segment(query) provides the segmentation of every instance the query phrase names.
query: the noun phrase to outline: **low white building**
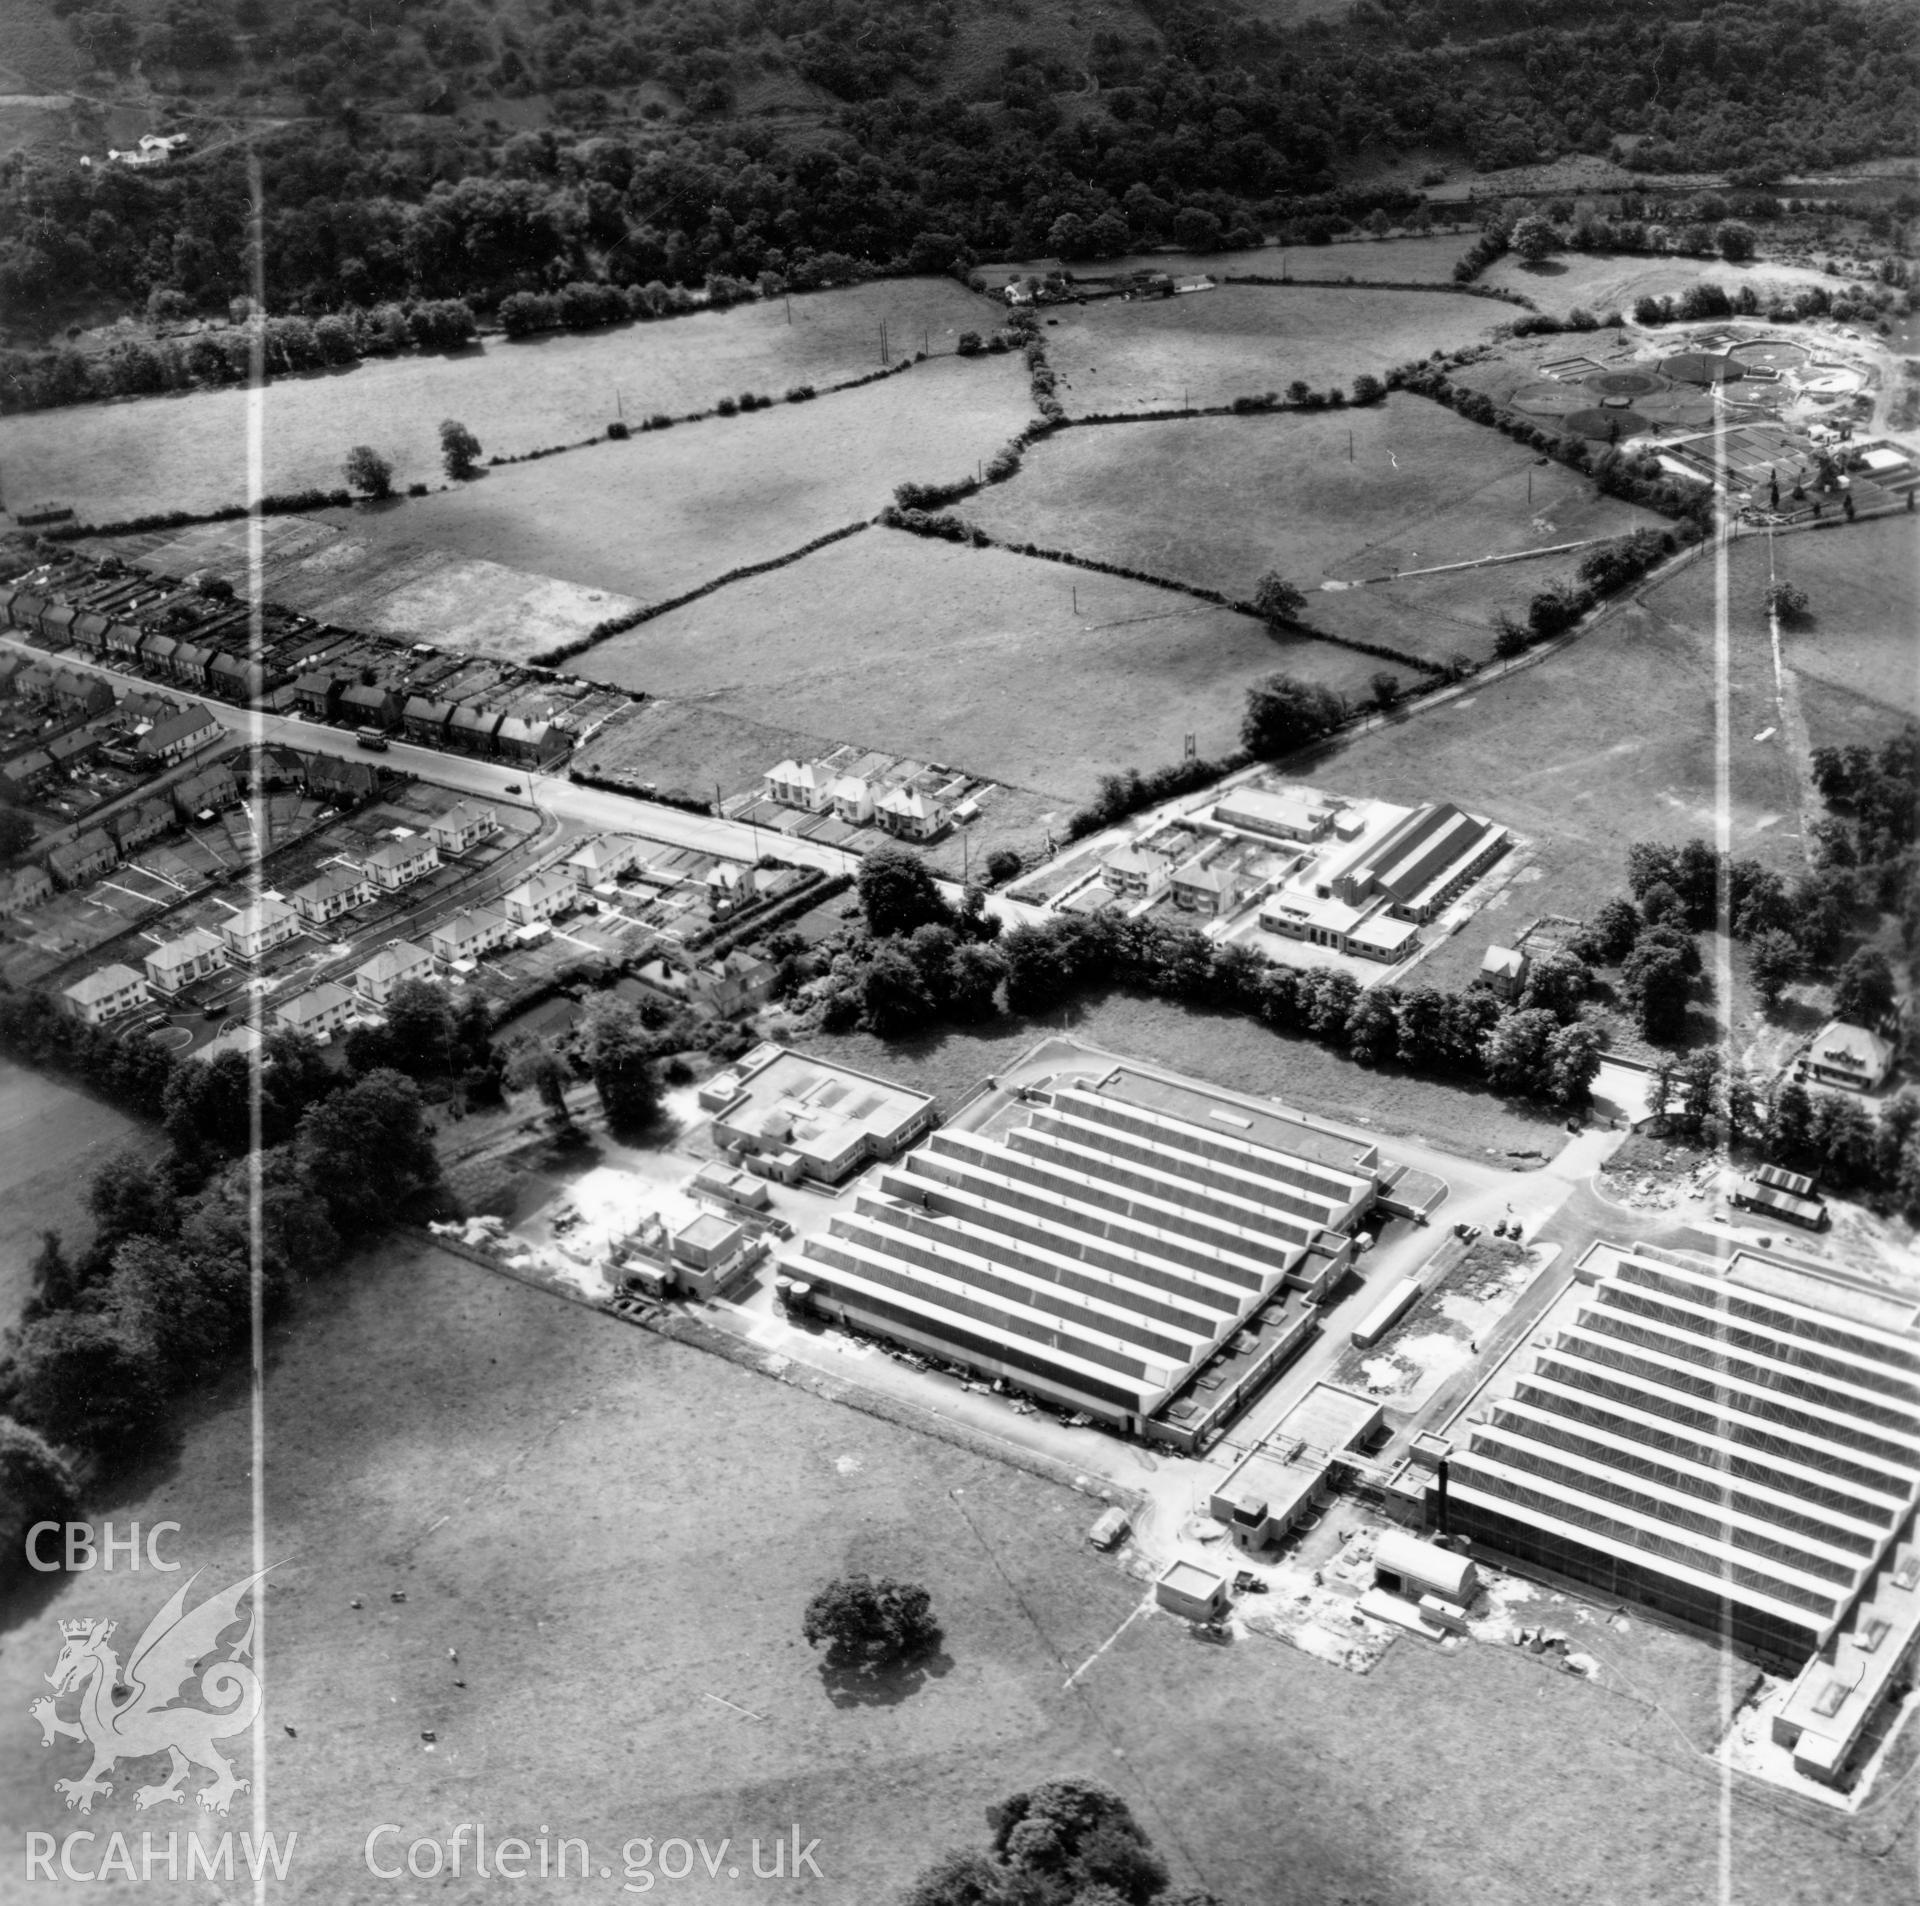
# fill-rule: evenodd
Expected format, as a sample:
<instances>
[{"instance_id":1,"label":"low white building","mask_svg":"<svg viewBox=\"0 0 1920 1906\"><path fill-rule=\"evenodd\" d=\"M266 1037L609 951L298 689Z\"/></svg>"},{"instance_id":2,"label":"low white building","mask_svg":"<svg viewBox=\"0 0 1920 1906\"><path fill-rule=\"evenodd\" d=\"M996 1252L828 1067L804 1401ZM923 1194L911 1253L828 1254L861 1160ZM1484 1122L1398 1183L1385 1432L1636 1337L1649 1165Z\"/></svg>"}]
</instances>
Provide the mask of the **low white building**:
<instances>
[{"instance_id":1,"label":"low white building","mask_svg":"<svg viewBox=\"0 0 1920 1906\"><path fill-rule=\"evenodd\" d=\"M63 996L74 1016L87 1025L103 1025L147 1003L150 996L147 982L142 974L123 964L114 963L89 974L62 990Z\"/></svg>"}]
</instances>

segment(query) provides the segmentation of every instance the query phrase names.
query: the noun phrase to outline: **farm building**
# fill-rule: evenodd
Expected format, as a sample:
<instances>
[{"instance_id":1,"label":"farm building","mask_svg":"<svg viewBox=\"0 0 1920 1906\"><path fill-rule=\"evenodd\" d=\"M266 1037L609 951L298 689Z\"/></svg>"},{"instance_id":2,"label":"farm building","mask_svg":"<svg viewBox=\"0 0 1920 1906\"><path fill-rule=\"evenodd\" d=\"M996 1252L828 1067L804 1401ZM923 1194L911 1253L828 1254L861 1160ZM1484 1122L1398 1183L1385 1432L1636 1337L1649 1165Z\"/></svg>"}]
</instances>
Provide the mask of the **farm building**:
<instances>
[{"instance_id":1,"label":"farm building","mask_svg":"<svg viewBox=\"0 0 1920 1906\"><path fill-rule=\"evenodd\" d=\"M1870 1029L1835 1020L1830 1022L1815 1035L1804 1059L1808 1075L1814 1083L1870 1092L1882 1084L1893 1067L1894 1049L1889 1042Z\"/></svg>"},{"instance_id":2,"label":"farm building","mask_svg":"<svg viewBox=\"0 0 1920 1906\"><path fill-rule=\"evenodd\" d=\"M1574 1283L1448 1425L1426 1504L1440 1528L1716 1632L1770 1661L1797 1664L1834 1647L1910 1557L1920 1483L1920 1314L1914 1305L1752 1250L1723 1263L1655 1248L1599 1245L1582 1258Z\"/></svg>"},{"instance_id":3,"label":"farm building","mask_svg":"<svg viewBox=\"0 0 1920 1906\"><path fill-rule=\"evenodd\" d=\"M499 831L499 823L494 808L483 803L461 801L430 823L428 832L439 853L445 857L456 857Z\"/></svg>"},{"instance_id":4,"label":"farm building","mask_svg":"<svg viewBox=\"0 0 1920 1906\"><path fill-rule=\"evenodd\" d=\"M716 1142L750 1164L764 1160L772 1176L837 1183L870 1160L891 1158L931 1128L935 1115L931 1097L864 1073L795 1054L776 1046L761 1046L721 1077L734 1089L717 1111L712 1126Z\"/></svg>"},{"instance_id":5,"label":"farm building","mask_svg":"<svg viewBox=\"0 0 1920 1906\"><path fill-rule=\"evenodd\" d=\"M1809 1229L1824 1229L1829 1222L1829 1215L1823 1201L1798 1195L1762 1181L1757 1173L1739 1181L1729 1200L1735 1207L1774 1216Z\"/></svg>"},{"instance_id":6,"label":"farm building","mask_svg":"<svg viewBox=\"0 0 1920 1906\"><path fill-rule=\"evenodd\" d=\"M1375 1145L1310 1125L1270 1105L1126 1065L1023 1095L985 1130L942 1130L898 1163L786 1266L825 1314L973 1368L1115 1427L1192 1448L1227 1413L1249 1398L1318 1328L1314 1307L1351 1259L1351 1232L1391 1181Z\"/></svg>"},{"instance_id":7,"label":"farm building","mask_svg":"<svg viewBox=\"0 0 1920 1906\"><path fill-rule=\"evenodd\" d=\"M97 970L63 989L63 995L75 1017L89 1025L103 1025L146 1003L150 995L145 978L129 966L116 963Z\"/></svg>"}]
</instances>

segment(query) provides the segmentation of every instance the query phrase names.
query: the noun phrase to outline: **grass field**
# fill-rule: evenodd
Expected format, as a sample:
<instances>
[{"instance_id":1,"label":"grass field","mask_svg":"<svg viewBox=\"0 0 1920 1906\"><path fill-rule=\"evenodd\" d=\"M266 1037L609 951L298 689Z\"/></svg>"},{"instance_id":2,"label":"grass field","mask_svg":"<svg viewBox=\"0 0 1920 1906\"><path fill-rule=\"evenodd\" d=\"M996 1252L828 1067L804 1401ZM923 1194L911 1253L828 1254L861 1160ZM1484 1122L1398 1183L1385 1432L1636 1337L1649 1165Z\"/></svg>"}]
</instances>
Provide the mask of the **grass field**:
<instances>
[{"instance_id":1,"label":"grass field","mask_svg":"<svg viewBox=\"0 0 1920 1906\"><path fill-rule=\"evenodd\" d=\"M1874 742L1920 712L1920 518L1902 515L1817 533L1776 537L1772 554L1777 573L1806 590L1813 618L1808 626L1783 631L1786 658L1800 680L1812 745L1840 745L1857 740ZM1750 591L1765 584L1765 553L1757 546L1741 550L1740 576Z\"/></svg>"},{"instance_id":2,"label":"grass field","mask_svg":"<svg viewBox=\"0 0 1920 1906\"><path fill-rule=\"evenodd\" d=\"M512 343L497 338L460 354L365 362L346 371L277 380L264 392L263 487L267 493L340 484L343 454L353 444L370 443L393 461L398 482L442 481L437 432L442 419L467 421L490 454L511 455L601 434L621 403L627 419L710 409L719 398L749 392L779 398L792 384L837 382L880 367L879 332L885 322L895 360L926 345L936 355L950 351L960 330L990 325L993 308L948 278L909 278L792 298L790 325L784 302L761 303L585 335L558 334ZM39 412L8 419L7 495L18 499L55 498L96 522L164 508L204 510L244 500L250 394L229 390Z\"/></svg>"},{"instance_id":3,"label":"grass field","mask_svg":"<svg viewBox=\"0 0 1920 1906\"><path fill-rule=\"evenodd\" d=\"M1055 791L1069 805L1088 797L1101 773L1176 759L1190 731L1206 756L1235 748L1246 686L1262 674L1283 667L1356 693L1376 664L1332 644L1270 638L1258 622L1171 592L1056 564L877 528L814 553L801 563L730 586L596 647L574 664L583 674L667 697L698 697L772 727L788 726L947 762L1013 785Z\"/></svg>"},{"instance_id":4,"label":"grass field","mask_svg":"<svg viewBox=\"0 0 1920 1906\"><path fill-rule=\"evenodd\" d=\"M938 360L872 386L810 403L706 422L492 472L474 483L383 511L358 510L338 520L371 543L420 544L650 601L672 597L737 567L788 553L820 535L877 513L899 482L951 480L967 473L1015 434L1031 414L1021 366L1010 356Z\"/></svg>"},{"instance_id":5,"label":"grass field","mask_svg":"<svg viewBox=\"0 0 1920 1906\"><path fill-rule=\"evenodd\" d=\"M123 1150L151 1155L160 1148L156 1136L101 1100L82 1094L51 1077L0 1061L0 1328L15 1322L28 1291L28 1270L46 1228L60 1231L71 1257L83 1249L95 1230L83 1202L88 1183L95 1172Z\"/></svg>"},{"instance_id":6,"label":"grass field","mask_svg":"<svg viewBox=\"0 0 1920 1906\"><path fill-rule=\"evenodd\" d=\"M631 598L423 545L358 534L375 513L363 510L346 527L312 518L274 518L262 523L261 598L336 625L523 661L586 635L599 622L639 607ZM251 588L250 524L228 522L193 526L172 536L156 533L101 541L141 565L181 577L203 570L223 576L245 595ZM396 502L387 508L401 513L409 506Z\"/></svg>"},{"instance_id":7,"label":"grass field","mask_svg":"<svg viewBox=\"0 0 1920 1906\"><path fill-rule=\"evenodd\" d=\"M555 1897L617 1897L627 1841L729 1840L741 1876L695 1874L664 1891L694 1903L799 1897L882 1906L939 1847L983 1843L985 1805L1051 1775L1092 1777L1120 1790L1186 1885L1247 1906L1281 1897L1302 1906L1634 1900L1638 1906L1693 1906L1713 1893L1722 1797L1694 1748L1663 1714L1491 1645L1444 1654L1403 1641L1364 1679L1253 1636L1204 1650L1164 1616L1125 1622L1144 1590L1084 1542L1096 1504L1022 1473L661 1340L434 1252L396 1246L313 1296L302 1319L274 1333L267 1387L266 1770L237 1742L242 1771L264 1777L271 1828L301 1836L278 1900L328 1906L472 1896L472 1882L375 1879L362 1850L376 1824L397 1823L399 1848L484 1820L491 1847L510 1835L584 1838L610 1881L560 1884ZM1890 1906L1906 1897L1913 1844L1898 1822L1813 1823L1736 1785L1729 1802L1730 1853L1768 1906ZM214 1590L250 1572L248 1416L238 1384L185 1425L177 1454L120 1491L115 1516L181 1523L168 1548ZM867 1699L826 1682L798 1630L805 1599L827 1577L858 1568L926 1582L947 1637L927 1672ZM0 1694L19 1715L59 1647L55 1618L110 1617L136 1635L169 1581L123 1569L36 1588L0 1660ZM9 1842L76 1826L51 1788L80 1750L43 1750L23 1719L0 1740L0 1819ZM79 1856L87 1871L112 1830L195 1830L194 1806L138 1815L124 1764ZM740 1854L799 1825L824 1877L806 1887L753 1880ZM205 1895L155 1875L141 1890L167 1900ZM1247 1806L1248 1768L1286 1800ZM245 1799L212 1829L250 1827Z\"/></svg>"},{"instance_id":8,"label":"grass field","mask_svg":"<svg viewBox=\"0 0 1920 1906\"><path fill-rule=\"evenodd\" d=\"M1248 595L1261 574L1274 567L1306 589L1624 533L1660 519L1596 493L1587 480L1557 464L1541 464L1506 438L1419 397L1401 394L1371 409L1085 427L1043 441L1029 450L1020 475L964 503L960 512L1000 536L1118 562L1186 582ZM1510 599L1517 581L1496 568L1396 585L1383 597L1372 588L1310 595L1305 619L1352 638L1386 643L1435 658L1467 646L1462 629L1484 630L1493 607Z\"/></svg>"},{"instance_id":9,"label":"grass field","mask_svg":"<svg viewBox=\"0 0 1920 1906\"><path fill-rule=\"evenodd\" d=\"M1546 313L1562 317L1578 305L1601 318L1614 311L1630 316L1633 302L1643 296L1677 296L1696 283L1719 284L1730 291L1751 284L1765 305L1777 294L1808 284L1833 285L1821 272L1804 266L1760 261L1742 267L1711 259L1595 254L1567 252L1530 266L1510 254L1491 265L1479 280L1488 286L1522 292Z\"/></svg>"},{"instance_id":10,"label":"grass field","mask_svg":"<svg viewBox=\"0 0 1920 1906\"><path fill-rule=\"evenodd\" d=\"M1240 396L1283 390L1297 378L1315 388L1348 387L1357 376L1479 340L1510 315L1505 306L1484 299L1416 291L1222 285L1215 290L1162 300L1104 301L1046 311L1042 334L1069 415L1222 404Z\"/></svg>"},{"instance_id":11,"label":"grass field","mask_svg":"<svg viewBox=\"0 0 1920 1906\"><path fill-rule=\"evenodd\" d=\"M1713 569L1697 559L1637 600L1619 605L1570 646L1525 667L1474 682L1466 692L1409 721L1370 730L1311 765L1306 778L1394 801L1453 800L1494 818L1526 839L1525 858L1510 882L1419 970L1440 983L1466 984L1489 944L1508 941L1526 920L1548 913L1581 918L1625 886L1625 848L1640 838L1677 841L1714 832L1715 749ZM1756 857L1790 875L1804 866L1795 768L1784 745L1765 620L1757 601L1730 620L1731 845L1735 855Z\"/></svg>"},{"instance_id":12,"label":"grass field","mask_svg":"<svg viewBox=\"0 0 1920 1906\"><path fill-rule=\"evenodd\" d=\"M1203 274L1219 279L1248 275L1337 280L1350 277L1357 282L1451 283L1453 267L1472 242L1465 230L1428 236L1370 239L1343 239L1325 246L1312 245L1201 253L1157 249L1069 267L1080 278L1101 278L1138 270L1162 270L1176 275ZM1060 260L1044 259L1015 263L982 265L976 274L991 288L998 288L1013 278L1061 266Z\"/></svg>"}]
</instances>

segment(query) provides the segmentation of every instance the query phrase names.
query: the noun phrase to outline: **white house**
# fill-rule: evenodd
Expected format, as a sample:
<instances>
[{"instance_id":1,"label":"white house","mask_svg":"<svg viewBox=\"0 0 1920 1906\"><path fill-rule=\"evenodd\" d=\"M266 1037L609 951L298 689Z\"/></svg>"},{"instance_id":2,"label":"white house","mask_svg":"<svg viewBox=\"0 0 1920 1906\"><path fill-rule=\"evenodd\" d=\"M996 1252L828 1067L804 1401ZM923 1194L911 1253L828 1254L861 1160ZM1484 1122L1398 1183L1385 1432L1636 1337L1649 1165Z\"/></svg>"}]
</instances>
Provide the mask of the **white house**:
<instances>
[{"instance_id":1,"label":"white house","mask_svg":"<svg viewBox=\"0 0 1920 1906\"><path fill-rule=\"evenodd\" d=\"M124 964L115 963L89 974L62 990L75 1017L89 1025L103 1025L146 1003L150 997L147 981L142 975Z\"/></svg>"},{"instance_id":2,"label":"white house","mask_svg":"<svg viewBox=\"0 0 1920 1906\"><path fill-rule=\"evenodd\" d=\"M397 939L390 942L371 958L355 969L351 977L356 991L364 1001L376 1007L384 1006L395 987L407 980L432 978L433 974L432 954L415 944Z\"/></svg>"},{"instance_id":3,"label":"white house","mask_svg":"<svg viewBox=\"0 0 1920 1906\"><path fill-rule=\"evenodd\" d=\"M144 964L147 982L156 991L171 995L225 967L227 963L227 950L222 938L210 930L197 928L174 940L163 944L144 957Z\"/></svg>"},{"instance_id":4,"label":"white house","mask_svg":"<svg viewBox=\"0 0 1920 1906\"><path fill-rule=\"evenodd\" d=\"M143 764L165 767L176 765L213 744L223 732L221 724L204 705L195 704L182 711L157 721L136 743L136 753Z\"/></svg>"},{"instance_id":5,"label":"white house","mask_svg":"<svg viewBox=\"0 0 1920 1906\"><path fill-rule=\"evenodd\" d=\"M1816 1034L1808 1050L1806 1062L1810 1077L1817 1083L1871 1092L1884 1082L1893 1065L1894 1050L1890 1042L1867 1028L1836 1020L1829 1023Z\"/></svg>"},{"instance_id":6,"label":"white house","mask_svg":"<svg viewBox=\"0 0 1920 1906\"><path fill-rule=\"evenodd\" d=\"M753 866L729 861L720 861L707 871L700 881L707 893L709 903L716 908L731 908L745 904L755 896L757 883Z\"/></svg>"},{"instance_id":7,"label":"white house","mask_svg":"<svg viewBox=\"0 0 1920 1906\"><path fill-rule=\"evenodd\" d=\"M830 790L831 805L836 819L851 825L863 825L873 818L876 806L872 785L864 777L850 774L835 779Z\"/></svg>"},{"instance_id":8,"label":"white house","mask_svg":"<svg viewBox=\"0 0 1920 1906\"><path fill-rule=\"evenodd\" d=\"M643 843L628 837L602 836L584 843L566 862L578 887L588 889L614 881L644 857Z\"/></svg>"},{"instance_id":9,"label":"white house","mask_svg":"<svg viewBox=\"0 0 1920 1906\"><path fill-rule=\"evenodd\" d=\"M275 1022L279 1028L294 1031L323 1042L348 1021L355 1009L354 995L346 988L329 980L275 1008Z\"/></svg>"},{"instance_id":10,"label":"white house","mask_svg":"<svg viewBox=\"0 0 1920 1906\"><path fill-rule=\"evenodd\" d=\"M1197 856L1178 868L1172 876L1172 896L1176 905L1184 909L1218 915L1230 912L1241 896L1241 883L1232 870L1220 865L1210 865Z\"/></svg>"},{"instance_id":11,"label":"white house","mask_svg":"<svg viewBox=\"0 0 1920 1906\"><path fill-rule=\"evenodd\" d=\"M232 957L249 962L257 961L269 950L296 936L302 929L302 920L292 906L277 898L263 898L246 907L222 924L221 932Z\"/></svg>"},{"instance_id":12,"label":"white house","mask_svg":"<svg viewBox=\"0 0 1920 1906\"><path fill-rule=\"evenodd\" d=\"M548 868L532 876L505 895L504 906L508 920L515 926L523 927L550 920L570 909L578 901L578 889L574 880L563 868Z\"/></svg>"},{"instance_id":13,"label":"white house","mask_svg":"<svg viewBox=\"0 0 1920 1906\"><path fill-rule=\"evenodd\" d=\"M322 924L371 902L376 895L372 882L362 870L350 864L339 864L326 869L313 881L293 891L287 898L301 917L311 923Z\"/></svg>"},{"instance_id":14,"label":"white house","mask_svg":"<svg viewBox=\"0 0 1920 1906\"><path fill-rule=\"evenodd\" d=\"M880 799L875 810L875 817L882 828L898 837L919 840L929 839L940 832L945 823L945 812L925 794L910 787L895 787Z\"/></svg>"},{"instance_id":15,"label":"white house","mask_svg":"<svg viewBox=\"0 0 1920 1906\"><path fill-rule=\"evenodd\" d=\"M398 891L437 869L441 865L439 851L430 835L413 835L403 839L386 842L362 856L361 865L376 887L383 891Z\"/></svg>"},{"instance_id":16,"label":"white house","mask_svg":"<svg viewBox=\"0 0 1920 1906\"><path fill-rule=\"evenodd\" d=\"M462 961L470 961L508 942L513 936L512 925L503 914L491 909L477 908L459 912L432 930L429 936L429 945L437 966L448 969Z\"/></svg>"},{"instance_id":17,"label":"white house","mask_svg":"<svg viewBox=\"0 0 1920 1906\"><path fill-rule=\"evenodd\" d=\"M1102 876L1105 886L1113 892L1132 899L1152 899L1164 891L1170 881L1171 865L1167 856L1133 846L1125 846L1108 855L1102 863Z\"/></svg>"},{"instance_id":18,"label":"white house","mask_svg":"<svg viewBox=\"0 0 1920 1906\"><path fill-rule=\"evenodd\" d=\"M787 758L766 773L762 780L768 797L778 803L812 812L821 812L831 805L834 776L819 763L801 763Z\"/></svg>"},{"instance_id":19,"label":"white house","mask_svg":"<svg viewBox=\"0 0 1920 1906\"><path fill-rule=\"evenodd\" d=\"M456 857L499 831L498 815L490 805L462 801L429 824L428 832L439 853L447 857Z\"/></svg>"}]
</instances>

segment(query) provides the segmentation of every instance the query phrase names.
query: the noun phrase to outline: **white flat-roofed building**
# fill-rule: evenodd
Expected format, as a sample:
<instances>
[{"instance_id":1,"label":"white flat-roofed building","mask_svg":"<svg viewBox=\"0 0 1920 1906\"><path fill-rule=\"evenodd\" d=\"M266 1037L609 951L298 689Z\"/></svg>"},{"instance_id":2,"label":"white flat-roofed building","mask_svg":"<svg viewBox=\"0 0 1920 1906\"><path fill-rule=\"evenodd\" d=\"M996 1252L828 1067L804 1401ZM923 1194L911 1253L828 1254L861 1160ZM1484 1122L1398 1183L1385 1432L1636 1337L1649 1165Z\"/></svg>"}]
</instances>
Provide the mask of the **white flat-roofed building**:
<instances>
[{"instance_id":1,"label":"white flat-roofed building","mask_svg":"<svg viewBox=\"0 0 1920 1906\"><path fill-rule=\"evenodd\" d=\"M279 1028L300 1033L317 1041L324 1041L348 1022L355 1012L356 1002L352 992L335 982L327 981L275 1007L275 1024Z\"/></svg>"},{"instance_id":2,"label":"white flat-roofed building","mask_svg":"<svg viewBox=\"0 0 1920 1906\"><path fill-rule=\"evenodd\" d=\"M228 960L227 948L221 936L207 929L197 928L171 941L163 943L145 956L143 963L148 984L156 991L171 995L225 967Z\"/></svg>"},{"instance_id":3,"label":"white flat-roofed building","mask_svg":"<svg viewBox=\"0 0 1920 1906\"><path fill-rule=\"evenodd\" d=\"M1333 811L1324 799L1303 788L1275 791L1242 786L1214 805L1213 820L1220 826L1273 839L1303 843L1321 840L1331 829Z\"/></svg>"},{"instance_id":4,"label":"white flat-roofed building","mask_svg":"<svg viewBox=\"0 0 1920 1906\"><path fill-rule=\"evenodd\" d=\"M127 965L115 963L90 973L63 990L63 996L74 1016L89 1025L104 1025L147 1003L150 996L146 977Z\"/></svg>"},{"instance_id":5,"label":"white flat-roofed building","mask_svg":"<svg viewBox=\"0 0 1920 1906\"><path fill-rule=\"evenodd\" d=\"M457 858L472 847L499 832L500 826L495 809L485 803L462 801L428 824L428 834L443 857Z\"/></svg>"},{"instance_id":6,"label":"white flat-roofed building","mask_svg":"<svg viewBox=\"0 0 1920 1906\"><path fill-rule=\"evenodd\" d=\"M738 1093L715 1116L713 1130L719 1143L749 1156L789 1151L797 1160L802 1175L835 1184L866 1162L890 1158L930 1130L936 1118L932 1097L885 1080L775 1047L762 1047L732 1069L739 1079Z\"/></svg>"},{"instance_id":7,"label":"white flat-roofed building","mask_svg":"<svg viewBox=\"0 0 1920 1906\"><path fill-rule=\"evenodd\" d=\"M220 930L231 956L250 963L259 960L266 952L296 936L302 929L301 917L292 906L279 899L267 897L255 901L222 923Z\"/></svg>"}]
</instances>

